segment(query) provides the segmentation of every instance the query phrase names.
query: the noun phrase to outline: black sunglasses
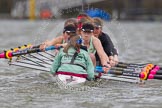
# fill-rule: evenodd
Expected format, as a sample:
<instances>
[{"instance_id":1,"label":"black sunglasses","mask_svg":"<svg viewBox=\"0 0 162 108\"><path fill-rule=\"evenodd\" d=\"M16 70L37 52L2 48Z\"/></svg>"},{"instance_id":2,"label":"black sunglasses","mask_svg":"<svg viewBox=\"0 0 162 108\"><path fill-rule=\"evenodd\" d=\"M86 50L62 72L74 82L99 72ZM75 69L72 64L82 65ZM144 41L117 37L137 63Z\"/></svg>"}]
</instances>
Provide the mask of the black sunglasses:
<instances>
[{"instance_id":1,"label":"black sunglasses","mask_svg":"<svg viewBox=\"0 0 162 108\"><path fill-rule=\"evenodd\" d=\"M77 32L66 31L67 35L70 35L71 33L75 33Z\"/></svg>"},{"instance_id":2,"label":"black sunglasses","mask_svg":"<svg viewBox=\"0 0 162 108\"><path fill-rule=\"evenodd\" d=\"M93 27L97 30L98 30L102 27Z\"/></svg>"},{"instance_id":3,"label":"black sunglasses","mask_svg":"<svg viewBox=\"0 0 162 108\"><path fill-rule=\"evenodd\" d=\"M85 33L92 33L92 31L82 31Z\"/></svg>"}]
</instances>

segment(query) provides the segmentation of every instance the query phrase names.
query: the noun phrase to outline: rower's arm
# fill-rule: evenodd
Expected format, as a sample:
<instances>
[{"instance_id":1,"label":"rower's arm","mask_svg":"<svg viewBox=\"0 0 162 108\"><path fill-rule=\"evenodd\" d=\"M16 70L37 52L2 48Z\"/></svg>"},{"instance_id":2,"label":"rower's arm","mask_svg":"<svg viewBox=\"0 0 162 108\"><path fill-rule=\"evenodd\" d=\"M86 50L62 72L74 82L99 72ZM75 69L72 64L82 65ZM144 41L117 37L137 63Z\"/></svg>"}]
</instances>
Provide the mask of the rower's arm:
<instances>
[{"instance_id":1,"label":"rower's arm","mask_svg":"<svg viewBox=\"0 0 162 108\"><path fill-rule=\"evenodd\" d=\"M63 38L63 36L58 36L60 37L57 37L51 40L52 41L47 41L43 42L40 46L40 49L43 50L47 47L50 46L56 46L58 44L62 44Z\"/></svg>"},{"instance_id":2,"label":"rower's arm","mask_svg":"<svg viewBox=\"0 0 162 108\"><path fill-rule=\"evenodd\" d=\"M109 63L109 58L108 57L104 51L101 43L99 39L95 37L93 37L93 44L96 50L101 61L102 66L103 65L107 64L108 61Z\"/></svg>"},{"instance_id":3,"label":"rower's arm","mask_svg":"<svg viewBox=\"0 0 162 108\"><path fill-rule=\"evenodd\" d=\"M57 37L46 43L47 46L55 46L57 44L62 44L63 38L64 37L60 36L58 37Z\"/></svg>"}]
</instances>

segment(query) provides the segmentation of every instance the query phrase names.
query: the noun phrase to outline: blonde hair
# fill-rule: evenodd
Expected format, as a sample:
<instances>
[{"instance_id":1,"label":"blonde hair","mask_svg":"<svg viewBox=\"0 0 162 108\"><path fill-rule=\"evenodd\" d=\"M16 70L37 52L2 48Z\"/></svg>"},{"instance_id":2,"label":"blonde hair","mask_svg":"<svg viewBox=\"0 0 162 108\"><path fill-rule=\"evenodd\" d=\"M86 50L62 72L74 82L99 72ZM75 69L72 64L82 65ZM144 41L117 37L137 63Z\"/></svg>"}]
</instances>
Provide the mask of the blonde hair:
<instances>
[{"instance_id":1,"label":"blonde hair","mask_svg":"<svg viewBox=\"0 0 162 108\"><path fill-rule=\"evenodd\" d=\"M93 22L93 19L90 17L85 17L81 18L78 22L79 23L89 22Z\"/></svg>"},{"instance_id":2,"label":"blonde hair","mask_svg":"<svg viewBox=\"0 0 162 108\"><path fill-rule=\"evenodd\" d=\"M66 20L64 24L64 27L71 24L75 26L76 28L77 26L77 20L74 18L70 18Z\"/></svg>"},{"instance_id":3,"label":"blonde hair","mask_svg":"<svg viewBox=\"0 0 162 108\"><path fill-rule=\"evenodd\" d=\"M93 19L93 23L97 23L101 25L102 27L103 25L103 20L101 18L95 17Z\"/></svg>"}]
</instances>

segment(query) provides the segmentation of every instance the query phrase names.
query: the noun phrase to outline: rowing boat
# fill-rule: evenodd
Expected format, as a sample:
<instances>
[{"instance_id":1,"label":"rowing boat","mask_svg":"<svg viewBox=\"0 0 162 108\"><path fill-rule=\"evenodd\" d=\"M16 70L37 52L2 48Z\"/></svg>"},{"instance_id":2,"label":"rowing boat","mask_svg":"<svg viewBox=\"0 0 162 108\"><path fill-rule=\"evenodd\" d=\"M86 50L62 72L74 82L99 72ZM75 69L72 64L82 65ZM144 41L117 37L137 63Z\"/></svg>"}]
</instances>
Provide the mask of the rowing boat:
<instances>
[{"instance_id":1,"label":"rowing boat","mask_svg":"<svg viewBox=\"0 0 162 108\"><path fill-rule=\"evenodd\" d=\"M51 46L45 49L46 50L42 52L38 47L31 48L26 46L26 47L22 49L20 48L17 50L12 51L10 50L0 53L0 58L5 58L9 60L9 65L11 65L29 68L43 71L50 72L50 68L53 62L55 56L52 50L59 49L59 47ZM126 63L120 62L117 66L113 67L108 73L109 74L102 74L99 78L103 79L121 81L133 83L143 83L145 80L150 79L162 79L162 74L161 69L159 66L151 64L142 64ZM63 82L66 84L72 85L82 83L86 81L85 79L80 79L75 77L60 75L58 75L58 78ZM103 72L102 67L96 67L95 71L97 76L99 72L100 73Z\"/></svg>"}]
</instances>

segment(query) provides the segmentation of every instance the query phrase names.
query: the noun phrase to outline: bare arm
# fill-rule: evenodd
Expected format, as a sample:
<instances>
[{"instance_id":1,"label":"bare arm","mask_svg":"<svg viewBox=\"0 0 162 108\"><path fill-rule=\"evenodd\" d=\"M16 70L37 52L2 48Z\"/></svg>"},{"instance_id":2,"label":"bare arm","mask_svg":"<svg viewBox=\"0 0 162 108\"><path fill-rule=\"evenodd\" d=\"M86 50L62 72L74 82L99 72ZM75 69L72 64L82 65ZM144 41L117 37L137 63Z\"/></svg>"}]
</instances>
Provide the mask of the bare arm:
<instances>
[{"instance_id":1,"label":"bare arm","mask_svg":"<svg viewBox=\"0 0 162 108\"><path fill-rule=\"evenodd\" d=\"M104 51L101 43L99 39L95 37L93 37L93 44L98 54L102 64L103 65L107 64L108 61L109 63L109 58L108 57Z\"/></svg>"},{"instance_id":2,"label":"bare arm","mask_svg":"<svg viewBox=\"0 0 162 108\"><path fill-rule=\"evenodd\" d=\"M47 42L46 45L49 46L53 46L51 45L55 46L57 44L62 44L63 38L63 36L58 36L60 37L57 37L53 39L52 40Z\"/></svg>"},{"instance_id":3,"label":"bare arm","mask_svg":"<svg viewBox=\"0 0 162 108\"><path fill-rule=\"evenodd\" d=\"M43 50L47 47L50 46L56 46L58 44L62 44L63 38L63 36L59 36L59 37L54 38L50 41L46 41L44 42L40 45L40 49Z\"/></svg>"}]
</instances>

